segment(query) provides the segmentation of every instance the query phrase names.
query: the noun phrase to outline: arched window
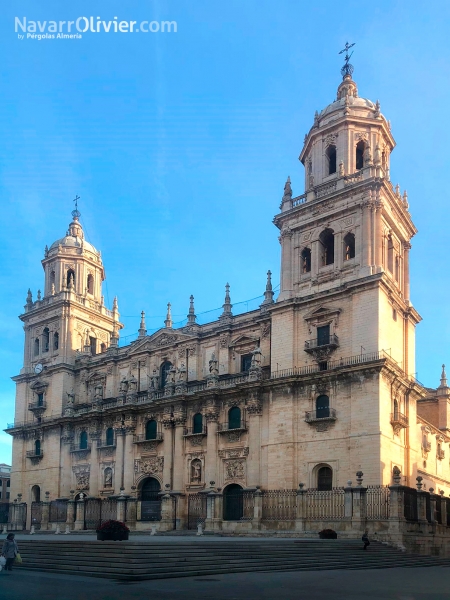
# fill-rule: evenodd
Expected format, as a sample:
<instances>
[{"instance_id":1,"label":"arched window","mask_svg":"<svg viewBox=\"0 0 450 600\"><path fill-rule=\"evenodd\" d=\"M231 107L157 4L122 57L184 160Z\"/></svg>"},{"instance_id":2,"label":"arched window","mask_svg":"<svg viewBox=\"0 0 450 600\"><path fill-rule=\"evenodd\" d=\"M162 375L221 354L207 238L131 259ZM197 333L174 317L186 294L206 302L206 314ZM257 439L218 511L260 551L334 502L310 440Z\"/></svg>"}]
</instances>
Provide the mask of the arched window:
<instances>
[{"instance_id":1,"label":"arched window","mask_svg":"<svg viewBox=\"0 0 450 600\"><path fill-rule=\"evenodd\" d=\"M334 263L334 232L330 229L325 229L320 235L319 240L321 244L321 249L322 251L321 256L321 260L322 266L329 265Z\"/></svg>"},{"instance_id":2,"label":"arched window","mask_svg":"<svg viewBox=\"0 0 450 600\"><path fill-rule=\"evenodd\" d=\"M203 433L203 415L200 413L198 413L193 416L193 428L192 433L197 434Z\"/></svg>"},{"instance_id":3,"label":"arched window","mask_svg":"<svg viewBox=\"0 0 450 600\"><path fill-rule=\"evenodd\" d=\"M336 146L332 145L331 145L326 149L327 165L328 169L327 175L331 174L336 173Z\"/></svg>"},{"instance_id":4,"label":"arched window","mask_svg":"<svg viewBox=\"0 0 450 600\"><path fill-rule=\"evenodd\" d=\"M114 431L111 427L106 430L106 446L113 446L114 444Z\"/></svg>"},{"instance_id":5,"label":"arched window","mask_svg":"<svg viewBox=\"0 0 450 600\"><path fill-rule=\"evenodd\" d=\"M42 351L44 352L48 352L49 348L49 330L46 326L46 328L44 328L42 338Z\"/></svg>"},{"instance_id":6,"label":"arched window","mask_svg":"<svg viewBox=\"0 0 450 600\"><path fill-rule=\"evenodd\" d=\"M39 355L40 347L39 339L37 337L34 341L34 355L37 356Z\"/></svg>"},{"instance_id":7,"label":"arched window","mask_svg":"<svg viewBox=\"0 0 450 600\"><path fill-rule=\"evenodd\" d=\"M160 368L160 388L163 389L167 381L168 375L169 372L173 364L169 361L164 361L166 362L163 362Z\"/></svg>"},{"instance_id":8,"label":"arched window","mask_svg":"<svg viewBox=\"0 0 450 600\"><path fill-rule=\"evenodd\" d=\"M364 159L365 143L362 139L357 143L356 148L356 170L362 169L364 165Z\"/></svg>"},{"instance_id":9,"label":"arched window","mask_svg":"<svg viewBox=\"0 0 450 600\"><path fill-rule=\"evenodd\" d=\"M90 335L89 339L90 343L90 347L91 355L94 356L96 355L97 351L97 340L95 337L91 337Z\"/></svg>"},{"instance_id":10,"label":"arched window","mask_svg":"<svg viewBox=\"0 0 450 600\"><path fill-rule=\"evenodd\" d=\"M330 416L329 397L326 395L319 395L316 400L316 418L326 418Z\"/></svg>"},{"instance_id":11,"label":"arched window","mask_svg":"<svg viewBox=\"0 0 450 600\"><path fill-rule=\"evenodd\" d=\"M71 281L71 279L74 286L75 284L75 272L71 269L70 268L67 272L66 283L68 288Z\"/></svg>"},{"instance_id":12,"label":"arched window","mask_svg":"<svg viewBox=\"0 0 450 600\"><path fill-rule=\"evenodd\" d=\"M106 345L107 344L103 343L101 345L101 353L104 353L105 352L107 348L106 349Z\"/></svg>"},{"instance_id":13,"label":"arched window","mask_svg":"<svg viewBox=\"0 0 450 600\"><path fill-rule=\"evenodd\" d=\"M93 275L89 274L87 278L87 292L90 294L94 294L94 280Z\"/></svg>"},{"instance_id":14,"label":"arched window","mask_svg":"<svg viewBox=\"0 0 450 600\"><path fill-rule=\"evenodd\" d=\"M391 235L389 235L388 240L388 255L387 266L390 272L394 274L394 247L393 240Z\"/></svg>"},{"instance_id":15,"label":"arched window","mask_svg":"<svg viewBox=\"0 0 450 600\"><path fill-rule=\"evenodd\" d=\"M311 249L309 248L304 248L302 252L301 253L301 272L303 273L307 273L311 271Z\"/></svg>"},{"instance_id":16,"label":"arched window","mask_svg":"<svg viewBox=\"0 0 450 600\"><path fill-rule=\"evenodd\" d=\"M104 488L108 488L112 487L112 479L113 473L112 468L108 467L104 470Z\"/></svg>"},{"instance_id":17,"label":"arched window","mask_svg":"<svg viewBox=\"0 0 450 600\"><path fill-rule=\"evenodd\" d=\"M146 423L145 435L145 439L148 440L155 440L157 437L157 423L156 421L152 419Z\"/></svg>"},{"instance_id":18,"label":"arched window","mask_svg":"<svg viewBox=\"0 0 450 600\"><path fill-rule=\"evenodd\" d=\"M240 408L235 406L230 409L228 415L228 428L231 429L237 429L241 427L241 412Z\"/></svg>"},{"instance_id":19,"label":"arched window","mask_svg":"<svg viewBox=\"0 0 450 600\"><path fill-rule=\"evenodd\" d=\"M327 491L332 490L332 468L324 466L319 469L317 475L317 489L320 491Z\"/></svg>"},{"instance_id":20,"label":"arched window","mask_svg":"<svg viewBox=\"0 0 450 600\"><path fill-rule=\"evenodd\" d=\"M355 235L352 233L347 233L345 237L344 238L344 260L347 261L355 257Z\"/></svg>"},{"instance_id":21,"label":"arched window","mask_svg":"<svg viewBox=\"0 0 450 600\"><path fill-rule=\"evenodd\" d=\"M40 456L41 454L41 444L40 440L36 440L34 444L35 454L35 456Z\"/></svg>"},{"instance_id":22,"label":"arched window","mask_svg":"<svg viewBox=\"0 0 450 600\"><path fill-rule=\"evenodd\" d=\"M57 332L55 332L53 336L53 348L54 350L58 350L59 346L59 333Z\"/></svg>"},{"instance_id":23,"label":"arched window","mask_svg":"<svg viewBox=\"0 0 450 600\"><path fill-rule=\"evenodd\" d=\"M40 486L38 485L34 485L31 489L31 498L32 502L40 502Z\"/></svg>"},{"instance_id":24,"label":"arched window","mask_svg":"<svg viewBox=\"0 0 450 600\"><path fill-rule=\"evenodd\" d=\"M87 433L86 431L82 431L80 434L79 443L79 448L80 450L89 448L88 447L88 440Z\"/></svg>"}]
</instances>

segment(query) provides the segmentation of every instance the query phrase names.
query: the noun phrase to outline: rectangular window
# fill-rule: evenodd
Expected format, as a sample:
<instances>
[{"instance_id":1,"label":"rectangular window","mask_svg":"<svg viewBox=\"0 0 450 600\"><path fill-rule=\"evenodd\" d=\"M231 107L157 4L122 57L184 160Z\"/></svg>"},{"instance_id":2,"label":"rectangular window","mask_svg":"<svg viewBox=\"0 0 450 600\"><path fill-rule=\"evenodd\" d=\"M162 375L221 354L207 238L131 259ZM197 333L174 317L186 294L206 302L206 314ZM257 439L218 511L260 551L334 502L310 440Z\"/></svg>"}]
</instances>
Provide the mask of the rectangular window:
<instances>
[{"instance_id":1,"label":"rectangular window","mask_svg":"<svg viewBox=\"0 0 450 600\"><path fill-rule=\"evenodd\" d=\"M7 487L10 487L10 480L7 480L7 485L6 483Z\"/></svg>"},{"instance_id":2,"label":"rectangular window","mask_svg":"<svg viewBox=\"0 0 450 600\"><path fill-rule=\"evenodd\" d=\"M241 372L245 372L249 370L251 366L252 354L241 355Z\"/></svg>"},{"instance_id":3,"label":"rectangular window","mask_svg":"<svg viewBox=\"0 0 450 600\"><path fill-rule=\"evenodd\" d=\"M96 355L96 348L97 342L96 338L92 337L90 337L90 343L91 355L94 356Z\"/></svg>"},{"instance_id":4,"label":"rectangular window","mask_svg":"<svg viewBox=\"0 0 450 600\"><path fill-rule=\"evenodd\" d=\"M38 393L38 398L37 405L39 406L43 406L44 398L44 394L42 393Z\"/></svg>"},{"instance_id":5,"label":"rectangular window","mask_svg":"<svg viewBox=\"0 0 450 600\"><path fill-rule=\"evenodd\" d=\"M324 325L326 326L317 327L317 345L320 346L326 345L330 343L330 325Z\"/></svg>"},{"instance_id":6,"label":"rectangular window","mask_svg":"<svg viewBox=\"0 0 450 600\"><path fill-rule=\"evenodd\" d=\"M6 500L9 500L10 498L10 492L7 492L6 495Z\"/></svg>"}]
</instances>

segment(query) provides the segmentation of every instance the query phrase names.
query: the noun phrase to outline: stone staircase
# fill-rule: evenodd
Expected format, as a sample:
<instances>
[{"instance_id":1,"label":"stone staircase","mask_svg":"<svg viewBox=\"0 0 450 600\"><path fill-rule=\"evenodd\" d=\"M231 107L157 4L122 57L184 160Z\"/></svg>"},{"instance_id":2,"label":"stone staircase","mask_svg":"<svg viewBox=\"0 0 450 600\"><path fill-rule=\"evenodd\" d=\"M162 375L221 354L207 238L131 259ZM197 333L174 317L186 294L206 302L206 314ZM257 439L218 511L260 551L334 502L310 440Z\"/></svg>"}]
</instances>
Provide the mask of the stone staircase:
<instances>
[{"instance_id":1,"label":"stone staircase","mask_svg":"<svg viewBox=\"0 0 450 600\"><path fill-rule=\"evenodd\" d=\"M20 541L20 549L24 564L16 566L24 569L99 577L122 580L138 580L273 570L282 571L294 570L365 569L397 567L450 566L450 559L406 554L374 541L367 552L362 551L362 543L358 540L321 540L311 539L293 540L247 541L243 539L225 541L191 541L181 538L175 542L113 542L87 541L81 540L70 540L41 541L37 539Z\"/></svg>"}]
</instances>

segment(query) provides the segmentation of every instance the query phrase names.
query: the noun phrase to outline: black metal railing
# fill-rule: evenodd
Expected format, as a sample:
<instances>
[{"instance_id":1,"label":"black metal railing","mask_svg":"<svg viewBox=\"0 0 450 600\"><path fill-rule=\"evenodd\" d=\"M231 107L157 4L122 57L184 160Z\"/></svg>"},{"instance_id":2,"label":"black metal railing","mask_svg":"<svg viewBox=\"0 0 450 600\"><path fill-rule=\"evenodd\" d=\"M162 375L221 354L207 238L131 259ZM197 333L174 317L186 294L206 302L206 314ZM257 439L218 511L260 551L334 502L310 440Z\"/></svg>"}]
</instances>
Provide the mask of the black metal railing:
<instances>
[{"instance_id":1,"label":"black metal railing","mask_svg":"<svg viewBox=\"0 0 450 600\"><path fill-rule=\"evenodd\" d=\"M195 427L193 426L184 428L184 436L201 435L207 435L207 428L206 424L205 424L200 427Z\"/></svg>"},{"instance_id":2,"label":"black metal railing","mask_svg":"<svg viewBox=\"0 0 450 600\"><path fill-rule=\"evenodd\" d=\"M404 516L407 521L417 522L418 518L417 501L417 490L413 488L409 488L405 487L403 490L404 504Z\"/></svg>"},{"instance_id":3,"label":"black metal railing","mask_svg":"<svg viewBox=\"0 0 450 600\"><path fill-rule=\"evenodd\" d=\"M88 443L82 447L81 448L79 443L77 444L71 444L70 447L70 451L71 453L84 452L90 452L91 450L91 445L92 444Z\"/></svg>"},{"instance_id":4,"label":"black metal railing","mask_svg":"<svg viewBox=\"0 0 450 600\"><path fill-rule=\"evenodd\" d=\"M43 450L42 448L39 450L35 450L35 449L28 451L26 451L26 454L27 458L42 458L43 456Z\"/></svg>"},{"instance_id":5,"label":"black metal railing","mask_svg":"<svg viewBox=\"0 0 450 600\"><path fill-rule=\"evenodd\" d=\"M247 424L245 419L241 418L239 423L231 423L227 421L228 422L220 423L218 425L218 431L219 433L237 430L247 430Z\"/></svg>"},{"instance_id":6,"label":"black metal railing","mask_svg":"<svg viewBox=\"0 0 450 600\"><path fill-rule=\"evenodd\" d=\"M337 416L336 410L333 408L324 408L314 411L309 411L305 413L305 420L308 424L316 421L320 421L325 419L330 420L336 420Z\"/></svg>"},{"instance_id":7,"label":"black metal railing","mask_svg":"<svg viewBox=\"0 0 450 600\"><path fill-rule=\"evenodd\" d=\"M133 436L133 443L139 443L146 442L157 441L159 442L163 440L163 436L162 432L157 432L151 437L147 437L146 434L138 434Z\"/></svg>"},{"instance_id":8,"label":"black metal railing","mask_svg":"<svg viewBox=\"0 0 450 600\"><path fill-rule=\"evenodd\" d=\"M67 519L67 515L68 501L66 500L55 500L50 502L49 513L49 523L65 523Z\"/></svg>"},{"instance_id":9,"label":"black metal railing","mask_svg":"<svg viewBox=\"0 0 450 600\"><path fill-rule=\"evenodd\" d=\"M390 424L400 426L405 428L408 427L409 423L408 418L407 416L397 411L393 412L395 413L391 413L390 420Z\"/></svg>"},{"instance_id":10,"label":"black metal railing","mask_svg":"<svg viewBox=\"0 0 450 600\"><path fill-rule=\"evenodd\" d=\"M47 406L47 402L45 400L43 401L38 401L30 402L28 405L28 409L32 411L40 409L42 410L46 410Z\"/></svg>"},{"instance_id":11,"label":"black metal railing","mask_svg":"<svg viewBox=\"0 0 450 600\"><path fill-rule=\"evenodd\" d=\"M338 347L339 345L339 337L335 334L330 334L329 336L325 336L305 341L305 349L306 351L315 349L321 347L329 346Z\"/></svg>"}]
</instances>

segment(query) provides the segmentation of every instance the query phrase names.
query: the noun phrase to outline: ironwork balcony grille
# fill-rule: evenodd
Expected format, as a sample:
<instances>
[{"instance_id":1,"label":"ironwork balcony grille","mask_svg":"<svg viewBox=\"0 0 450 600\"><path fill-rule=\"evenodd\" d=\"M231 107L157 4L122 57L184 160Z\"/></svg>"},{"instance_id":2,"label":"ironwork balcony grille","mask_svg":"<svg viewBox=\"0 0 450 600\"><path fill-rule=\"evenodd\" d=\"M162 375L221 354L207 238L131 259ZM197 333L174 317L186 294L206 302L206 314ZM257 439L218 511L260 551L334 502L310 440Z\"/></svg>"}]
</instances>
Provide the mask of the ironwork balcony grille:
<instances>
[{"instance_id":1,"label":"ironwork balcony grille","mask_svg":"<svg viewBox=\"0 0 450 600\"><path fill-rule=\"evenodd\" d=\"M98 439L97 442L97 447L100 448L115 448L116 446L116 439L114 435L114 437L111 441L110 439L110 443L105 439Z\"/></svg>"},{"instance_id":2,"label":"ironwork balcony grille","mask_svg":"<svg viewBox=\"0 0 450 600\"><path fill-rule=\"evenodd\" d=\"M43 401L38 401L30 402L28 405L28 409L32 411L37 410L46 410L47 406L47 404L45 400Z\"/></svg>"},{"instance_id":3,"label":"ironwork balcony grille","mask_svg":"<svg viewBox=\"0 0 450 600\"><path fill-rule=\"evenodd\" d=\"M43 451L41 448L37 453L36 450L34 450L26 451L26 457L29 458L42 458L43 456Z\"/></svg>"},{"instance_id":4,"label":"ironwork balcony grille","mask_svg":"<svg viewBox=\"0 0 450 600\"><path fill-rule=\"evenodd\" d=\"M220 433L232 431L246 431L247 429L247 424L245 419L241 418L239 425L239 426L236 427L235 425L229 423L228 421L224 423L219 423L218 426L218 433Z\"/></svg>"},{"instance_id":5,"label":"ironwork balcony grille","mask_svg":"<svg viewBox=\"0 0 450 600\"><path fill-rule=\"evenodd\" d=\"M308 423L313 423L319 421L333 421L337 419L337 415L336 410L332 408L324 409L313 411L309 411L305 413L305 421Z\"/></svg>"},{"instance_id":6,"label":"ironwork balcony grille","mask_svg":"<svg viewBox=\"0 0 450 600\"><path fill-rule=\"evenodd\" d=\"M399 412L393 412L395 413L391 413L390 421L392 425L400 426L405 428L408 427L409 423L408 417L405 415Z\"/></svg>"},{"instance_id":7,"label":"ironwork balcony grille","mask_svg":"<svg viewBox=\"0 0 450 600\"><path fill-rule=\"evenodd\" d=\"M206 424L199 428L194 428L193 426L184 428L184 434L182 434L186 437L198 435L203 435L203 436L207 435L207 428ZM200 429L200 431L194 431L194 429Z\"/></svg>"},{"instance_id":8,"label":"ironwork balcony grille","mask_svg":"<svg viewBox=\"0 0 450 600\"><path fill-rule=\"evenodd\" d=\"M85 447L81 448L79 444L71 444L70 447L70 451L71 453L84 452L90 452L91 450L91 444L88 443Z\"/></svg>"},{"instance_id":9,"label":"ironwork balcony grille","mask_svg":"<svg viewBox=\"0 0 450 600\"><path fill-rule=\"evenodd\" d=\"M306 352L315 350L322 347L328 347L337 348L339 345L339 337L335 334L331 334L328 336L324 336L319 339L317 337L313 339L305 341L305 350Z\"/></svg>"},{"instance_id":10,"label":"ironwork balcony grille","mask_svg":"<svg viewBox=\"0 0 450 600\"><path fill-rule=\"evenodd\" d=\"M141 443L154 441L161 442L163 439L163 435L161 432L157 432L155 436L151 438L147 438L145 434L138 434L133 436L133 443Z\"/></svg>"}]
</instances>

